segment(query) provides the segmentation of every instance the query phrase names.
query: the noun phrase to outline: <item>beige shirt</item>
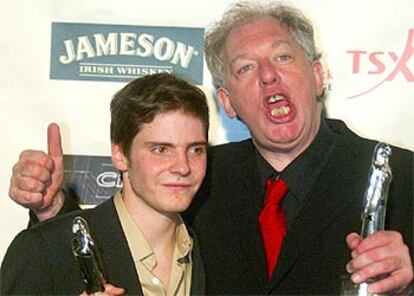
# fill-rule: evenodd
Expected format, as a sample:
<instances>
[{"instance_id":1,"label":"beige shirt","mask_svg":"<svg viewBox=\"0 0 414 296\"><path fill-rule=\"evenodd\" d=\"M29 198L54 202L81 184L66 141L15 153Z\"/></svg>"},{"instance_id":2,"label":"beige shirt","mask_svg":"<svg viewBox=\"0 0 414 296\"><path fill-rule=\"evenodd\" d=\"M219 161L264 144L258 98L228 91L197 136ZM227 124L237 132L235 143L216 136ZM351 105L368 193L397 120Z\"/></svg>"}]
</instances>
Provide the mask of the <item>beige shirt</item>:
<instances>
[{"instance_id":1,"label":"beige shirt","mask_svg":"<svg viewBox=\"0 0 414 296\"><path fill-rule=\"evenodd\" d=\"M173 261L171 267L169 284L167 288L163 284L152 272L157 265L157 261L154 252L130 214L129 213L122 199L122 192L121 190L116 193L114 199L114 203L125 235L137 270L144 295L175 295L179 296L190 295L192 265L191 254L193 242L187 231L186 227L182 220L180 224L176 227L176 244L173 253Z\"/></svg>"}]
</instances>

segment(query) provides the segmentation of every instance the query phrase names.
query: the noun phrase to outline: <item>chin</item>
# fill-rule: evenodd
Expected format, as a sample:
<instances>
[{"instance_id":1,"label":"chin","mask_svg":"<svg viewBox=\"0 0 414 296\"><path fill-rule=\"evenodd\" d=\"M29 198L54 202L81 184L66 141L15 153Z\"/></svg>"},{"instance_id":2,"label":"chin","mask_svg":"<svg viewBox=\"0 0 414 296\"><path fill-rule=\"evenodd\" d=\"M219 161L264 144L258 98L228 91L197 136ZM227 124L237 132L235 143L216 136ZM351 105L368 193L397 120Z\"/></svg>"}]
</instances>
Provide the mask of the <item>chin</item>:
<instances>
[{"instance_id":1,"label":"chin","mask_svg":"<svg viewBox=\"0 0 414 296\"><path fill-rule=\"evenodd\" d=\"M171 213L181 213L187 210L191 203L191 199L190 201L177 201L173 204L168 205L165 207L166 211L170 212Z\"/></svg>"}]
</instances>

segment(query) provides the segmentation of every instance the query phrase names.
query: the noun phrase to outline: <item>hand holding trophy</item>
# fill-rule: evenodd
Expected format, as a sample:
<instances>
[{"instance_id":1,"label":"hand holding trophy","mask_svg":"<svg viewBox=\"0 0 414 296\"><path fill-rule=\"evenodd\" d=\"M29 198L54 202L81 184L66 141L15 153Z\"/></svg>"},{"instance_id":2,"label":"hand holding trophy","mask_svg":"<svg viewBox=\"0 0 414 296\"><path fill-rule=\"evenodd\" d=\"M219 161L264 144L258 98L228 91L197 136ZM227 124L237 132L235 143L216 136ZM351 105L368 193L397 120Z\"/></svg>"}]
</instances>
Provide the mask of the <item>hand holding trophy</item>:
<instances>
[{"instance_id":1,"label":"hand holding trophy","mask_svg":"<svg viewBox=\"0 0 414 296\"><path fill-rule=\"evenodd\" d=\"M389 162L389 158L392 152L390 146L385 143L378 143L375 147L371 164L368 175L367 186L363 198L363 205L361 215L362 223L361 236L365 238L377 231L384 230L385 222L386 208L389 186L392 180L392 174ZM357 285L352 284L349 278L344 280L341 292L341 295L371 296L372 294L368 293L368 284L367 282Z\"/></svg>"}]
</instances>

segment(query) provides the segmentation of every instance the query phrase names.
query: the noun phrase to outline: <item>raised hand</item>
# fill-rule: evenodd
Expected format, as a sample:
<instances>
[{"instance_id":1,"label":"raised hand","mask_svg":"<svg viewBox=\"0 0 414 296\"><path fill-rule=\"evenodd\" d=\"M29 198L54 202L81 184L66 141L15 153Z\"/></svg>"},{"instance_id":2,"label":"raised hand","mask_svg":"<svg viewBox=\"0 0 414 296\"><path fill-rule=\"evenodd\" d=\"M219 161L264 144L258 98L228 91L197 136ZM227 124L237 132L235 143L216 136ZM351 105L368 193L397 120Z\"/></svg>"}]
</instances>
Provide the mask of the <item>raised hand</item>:
<instances>
[{"instance_id":1,"label":"raised hand","mask_svg":"<svg viewBox=\"0 0 414 296\"><path fill-rule=\"evenodd\" d=\"M18 161L14 166L9 191L9 196L17 203L34 211L40 221L42 221L55 216L63 205L64 196L60 189L63 182L64 175L63 156L59 126L52 122L48 127L47 134L47 141L48 149L47 153L37 150L26 150L21 153Z\"/></svg>"}]
</instances>

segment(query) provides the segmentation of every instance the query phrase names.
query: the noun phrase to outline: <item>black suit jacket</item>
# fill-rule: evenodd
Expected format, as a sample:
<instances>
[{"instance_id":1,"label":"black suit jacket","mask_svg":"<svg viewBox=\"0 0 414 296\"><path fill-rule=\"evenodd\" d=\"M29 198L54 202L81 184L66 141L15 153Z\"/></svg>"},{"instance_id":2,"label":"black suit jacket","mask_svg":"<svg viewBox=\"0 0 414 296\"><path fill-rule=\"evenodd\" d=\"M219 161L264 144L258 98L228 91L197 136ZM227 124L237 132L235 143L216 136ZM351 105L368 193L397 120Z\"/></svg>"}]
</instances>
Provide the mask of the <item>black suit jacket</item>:
<instances>
[{"instance_id":1,"label":"black suit jacket","mask_svg":"<svg viewBox=\"0 0 414 296\"><path fill-rule=\"evenodd\" d=\"M187 214L186 219L191 222L199 240L206 271L207 295L225 294L256 295L261 294L320 295L331 294L339 295L341 276L346 274L345 265L350 259L350 252L345 243L346 235L354 231L359 233L361 228L360 216L363 196L367 181L367 175L376 142L363 139L354 134L340 121L327 120L327 124L334 133L335 145L322 169L318 174L317 182L306 198L305 203L295 222L291 225L283 244L277 267L269 284L266 281L266 270L262 242L257 220L263 201L260 190L259 176L254 149L251 140L214 147L210 150L208 173L198 196ZM393 180L390 187L386 223L386 229L400 230L412 253L413 217L413 156L411 152L393 147L393 154L390 161L393 172Z\"/></svg>"},{"instance_id":2,"label":"black suit jacket","mask_svg":"<svg viewBox=\"0 0 414 296\"><path fill-rule=\"evenodd\" d=\"M20 233L14 240L8 249L1 267L1 294L18 294L49 295L66 294L79 295L84 289L83 283L78 265L73 256L71 248L71 227L73 218L77 215L85 217L89 222L93 238L98 246L108 282L116 286L125 288L127 294L136 295L143 295L132 256L130 251L114 206L113 198L91 210L77 211L39 224ZM192 295L203 295L205 290L204 272L196 239L194 239L193 262Z\"/></svg>"}]
</instances>

